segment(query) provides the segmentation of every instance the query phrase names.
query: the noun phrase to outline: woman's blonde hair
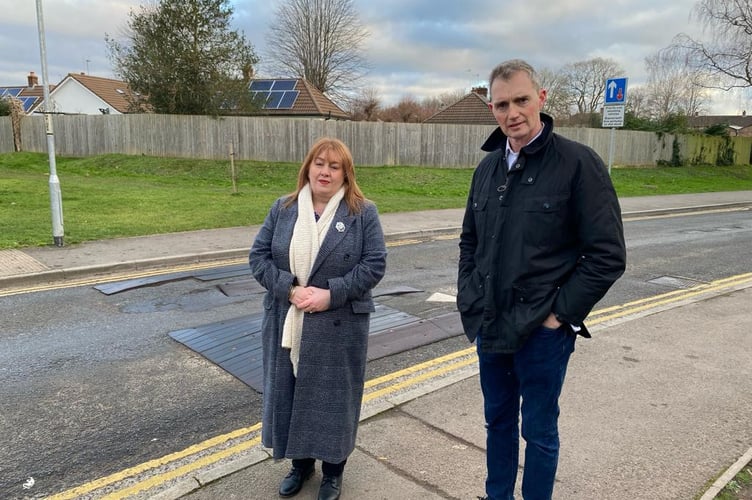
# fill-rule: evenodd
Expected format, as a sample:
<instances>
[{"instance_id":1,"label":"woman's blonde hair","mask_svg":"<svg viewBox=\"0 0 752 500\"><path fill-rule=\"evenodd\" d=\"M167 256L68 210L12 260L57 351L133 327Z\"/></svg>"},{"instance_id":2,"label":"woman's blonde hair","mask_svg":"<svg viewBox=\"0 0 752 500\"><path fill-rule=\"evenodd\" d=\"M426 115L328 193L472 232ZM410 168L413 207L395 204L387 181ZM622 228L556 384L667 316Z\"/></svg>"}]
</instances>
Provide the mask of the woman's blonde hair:
<instances>
[{"instance_id":1,"label":"woman's blonde hair","mask_svg":"<svg viewBox=\"0 0 752 500\"><path fill-rule=\"evenodd\" d=\"M344 199L351 214L359 213L363 205L365 198L356 181L353 157L348 147L342 141L334 138L324 137L317 140L315 144L309 150L302 164L298 174L298 181L296 190L290 194L284 205L289 207L298 197L301 190L309 181L308 177L310 166L316 158L325 152L329 152L337 157L344 174L344 186L345 190Z\"/></svg>"}]
</instances>

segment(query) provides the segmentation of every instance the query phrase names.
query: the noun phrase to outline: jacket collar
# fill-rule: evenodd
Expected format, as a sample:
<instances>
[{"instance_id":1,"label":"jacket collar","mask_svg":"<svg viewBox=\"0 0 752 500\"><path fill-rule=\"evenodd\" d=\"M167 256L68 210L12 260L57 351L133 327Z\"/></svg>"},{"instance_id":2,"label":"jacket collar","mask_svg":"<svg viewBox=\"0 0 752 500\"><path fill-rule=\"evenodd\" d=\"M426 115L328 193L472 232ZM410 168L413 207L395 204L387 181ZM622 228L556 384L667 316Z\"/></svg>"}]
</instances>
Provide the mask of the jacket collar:
<instances>
[{"instance_id":1,"label":"jacket collar","mask_svg":"<svg viewBox=\"0 0 752 500\"><path fill-rule=\"evenodd\" d=\"M547 143L553 132L553 117L544 113L540 113L541 120L544 125L544 129L540 136L532 143L526 146L521 150L528 154L536 152L546 143ZM503 150L506 148L507 138L498 126L489 136L481 147L482 151L491 152L498 150Z\"/></svg>"}]
</instances>

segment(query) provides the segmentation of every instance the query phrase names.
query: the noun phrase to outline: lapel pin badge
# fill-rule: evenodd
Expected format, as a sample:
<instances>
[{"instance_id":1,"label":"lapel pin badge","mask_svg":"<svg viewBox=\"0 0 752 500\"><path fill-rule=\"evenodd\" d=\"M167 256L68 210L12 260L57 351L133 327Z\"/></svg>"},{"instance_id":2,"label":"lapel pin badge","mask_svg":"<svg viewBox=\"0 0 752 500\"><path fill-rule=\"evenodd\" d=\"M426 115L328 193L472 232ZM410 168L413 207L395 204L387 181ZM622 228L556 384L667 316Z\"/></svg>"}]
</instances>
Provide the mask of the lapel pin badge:
<instances>
[{"instance_id":1,"label":"lapel pin badge","mask_svg":"<svg viewBox=\"0 0 752 500\"><path fill-rule=\"evenodd\" d=\"M344 223L340 221L341 222L337 222L335 226L336 230L341 233L344 232L345 228L345 227Z\"/></svg>"}]
</instances>

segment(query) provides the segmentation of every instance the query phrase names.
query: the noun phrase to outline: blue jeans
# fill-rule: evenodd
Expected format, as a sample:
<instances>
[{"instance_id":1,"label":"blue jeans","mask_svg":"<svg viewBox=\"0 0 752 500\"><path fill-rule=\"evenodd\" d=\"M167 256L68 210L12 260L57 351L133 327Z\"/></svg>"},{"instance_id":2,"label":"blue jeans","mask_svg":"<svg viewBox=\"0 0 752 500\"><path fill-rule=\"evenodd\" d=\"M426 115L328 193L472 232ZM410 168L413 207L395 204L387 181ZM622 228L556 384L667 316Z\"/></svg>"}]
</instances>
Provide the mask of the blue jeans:
<instances>
[{"instance_id":1,"label":"blue jeans","mask_svg":"<svg viewBox=\"0 0 752 500\"><path fill-rule=\"evenodd\" d=\"M549 500L552 495L558 460L559 445L558 426L559 407L558 403L569 358L574 349L576 335L564 327L556 330L539 327L531 335L520 350L514 353L485 353L480 350L482 340L478 338L478 350L481 388L484 398L484 410L487 432L487 471L486 490L489 500L514 500L514 490L519 462L519 433L518 425L520 410L522 417L522 436L526 441L522 493L524 500Z\"/></svg>"}]
</instances>

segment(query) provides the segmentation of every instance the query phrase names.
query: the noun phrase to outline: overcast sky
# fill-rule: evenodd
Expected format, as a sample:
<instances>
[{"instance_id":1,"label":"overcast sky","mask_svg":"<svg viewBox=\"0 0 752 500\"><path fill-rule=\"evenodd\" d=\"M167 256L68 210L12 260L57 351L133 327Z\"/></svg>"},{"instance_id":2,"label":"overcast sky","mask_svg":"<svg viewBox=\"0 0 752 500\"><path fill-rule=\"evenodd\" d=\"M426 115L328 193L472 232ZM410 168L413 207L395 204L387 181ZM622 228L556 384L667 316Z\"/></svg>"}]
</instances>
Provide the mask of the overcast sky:
<instances>
[{"instance_id":1,"label":"overcast sky","mask_svg":"<svg viewBox=\"0 0 752 500\"><path fill-rule=\"evenodd\" d=\"M490 68L508 58L524 58L537 67L557 70L565 64L600 57L611 58L623 67L624 74L611 76L629 78L629 89L642 84L646 78L643 59L669 44L675 35L682 32L697 36L701 31L689 15L697 0L354 0L355 7L370 35L364 48L371 69L362 86L375 88L386 105L393 104L407 94L418 99L471 88L486 81ZM69 72L87 72L95 76L115 77L107 57L104 40L105 33L118 36L127 22L129 10L152 0L41 0L43 5L49 81L56 84ZM35 0L0 0L0 86L24 85L29 72L33 71L42 77ZM262 59L261 74L265 76L288 76L262 74L267 28L273 21L276 0L232 0L234 8L233 28L243 31ZM715 96L708 112L720 114L738 114L752 105L746 96L726 93Z\"/></svg>"}]
</instances>

